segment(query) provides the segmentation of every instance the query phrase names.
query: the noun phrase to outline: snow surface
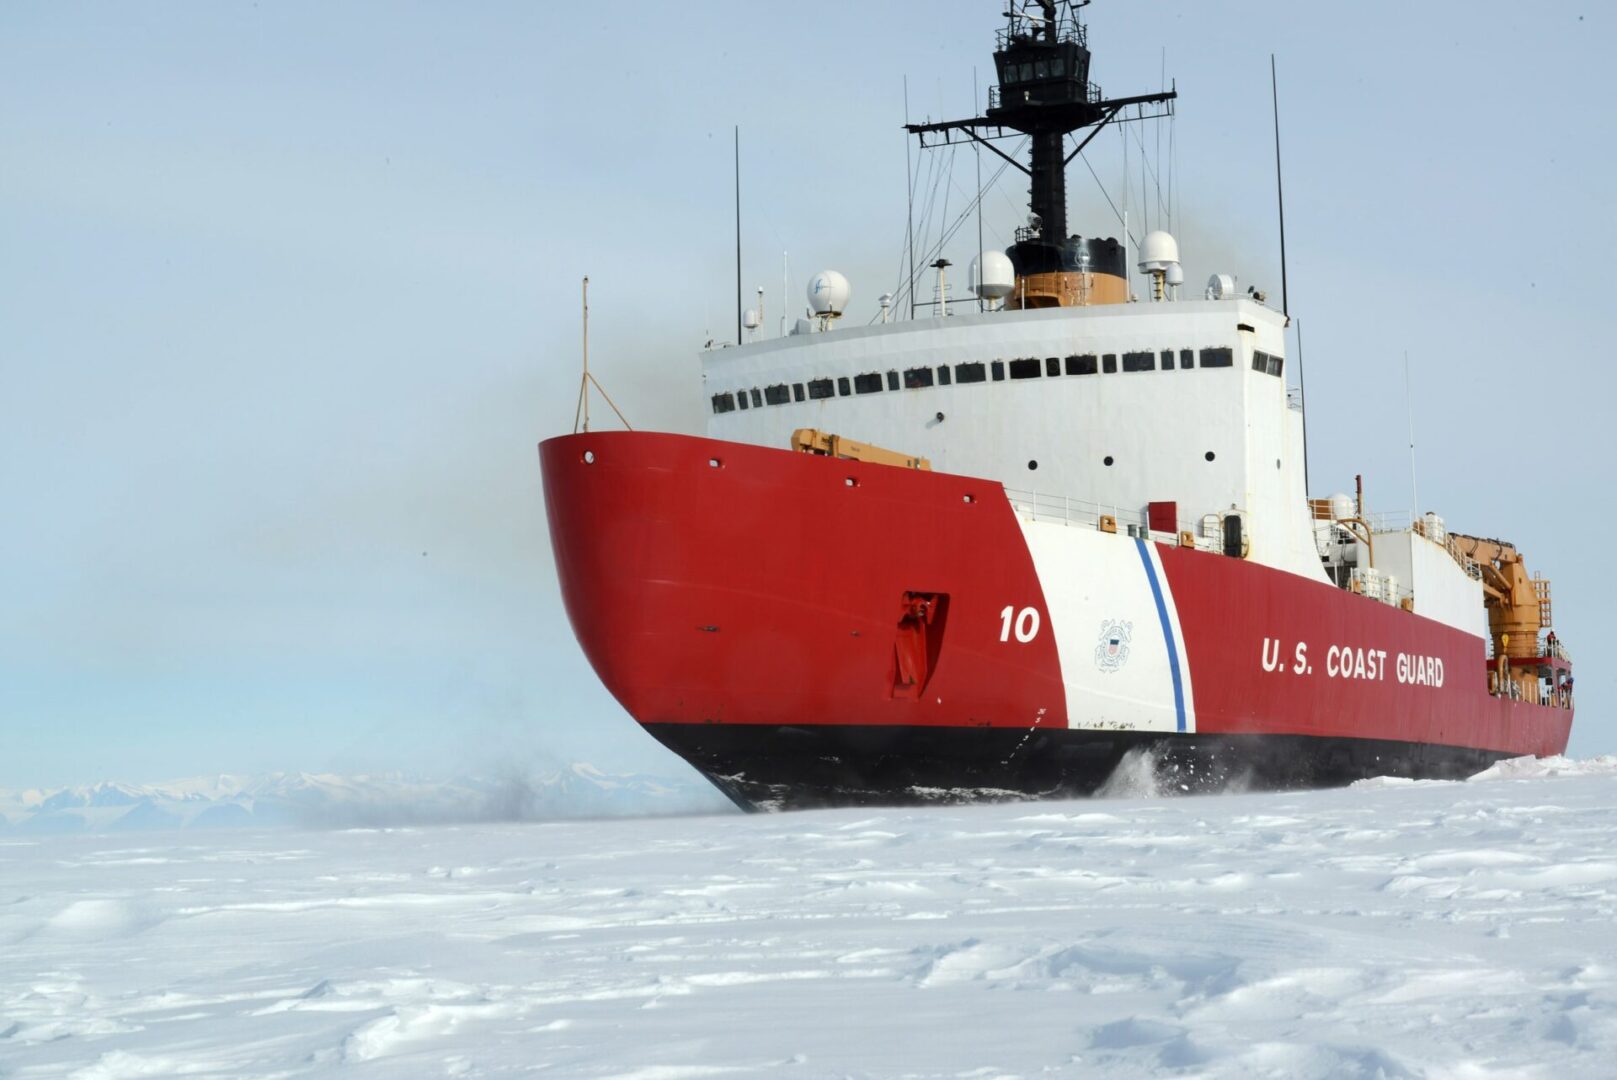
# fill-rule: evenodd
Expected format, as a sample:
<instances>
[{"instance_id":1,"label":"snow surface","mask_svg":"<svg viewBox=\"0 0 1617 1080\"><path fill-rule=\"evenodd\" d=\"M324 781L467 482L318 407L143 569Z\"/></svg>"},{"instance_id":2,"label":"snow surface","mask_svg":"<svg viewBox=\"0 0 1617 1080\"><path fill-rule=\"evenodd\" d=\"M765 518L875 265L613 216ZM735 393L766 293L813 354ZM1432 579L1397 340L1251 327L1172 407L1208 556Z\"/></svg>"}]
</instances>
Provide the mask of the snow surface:
<instances>
[{"instance_id":1,"label":"snow surface","mask_svg":"<svg viewBox=\"0 0 1617 1080\"><path fill-rule=\"evenodd\" d=\"M150 784L108 782L49 790L0 791L0 836L9 831L32 833L262 827L266 826L339 827L443 824L482 821L527 821L675 813L713 813L734 808L728 799L694 773L682 780L638 774L613 775L582 762L544 772L511 771L499 776L471 776L448 781L426 779L395 773L347 775L282 772L256 776L227 774Z\"/></svg>"},{"instance_id":2,"label":"snow surface","mask_svg":"<svg viewBox=\"0 0 1617 1080\"><path fill-rule=\"evenodd\" d=\"M500 1076L529 1073L661 1080L705 1076L1001 1077L1005 1076L1584 1077L1617 1073L1617 761L1506 763L1468 784L1371 782L1339 791L891 810L315 831L0 836L0 1075L95 1080L156 1076Z\"/></svg>"}]
</instances>

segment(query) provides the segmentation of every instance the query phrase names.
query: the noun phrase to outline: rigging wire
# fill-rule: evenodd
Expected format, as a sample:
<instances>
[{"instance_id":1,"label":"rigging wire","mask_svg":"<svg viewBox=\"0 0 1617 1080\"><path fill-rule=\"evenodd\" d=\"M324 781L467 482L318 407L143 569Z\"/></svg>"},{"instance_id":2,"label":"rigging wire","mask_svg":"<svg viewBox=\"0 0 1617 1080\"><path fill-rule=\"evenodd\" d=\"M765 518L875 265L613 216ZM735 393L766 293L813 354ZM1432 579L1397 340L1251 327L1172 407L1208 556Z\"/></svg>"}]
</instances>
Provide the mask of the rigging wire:
<instances>
[{"instance_id":1,"label":"rigging wire","mask_svg":"<svg viewBox=\"0 0 1617 1080\"><path fill-rule=\"evenodd\" d=\"M1121 226L1126 222L1123 216L1090 162L1086 154L1080 152L1079 159L1083 162L1095 181L1099 189Z\"/></svg>"},{"instance_id":2,"label":"rigging wire","mask_svg":"<svg viewBox=\"0 0 1617 1080\"><path fill-rule=\"evenodd\" d=\"M1149 164L1150 176L1157 186L1159 207L1161 198L1161 186L1160 171L1157 165ZM1136 144L1140 148L1142 159L1142 165L1147 165L1146 154L1147 154L1142 135L1136 130L1134 137ZM1144 187L1142 187L1142 214L1148 205L1148 201L1144 192ZM1125 154L1129 152L1126 149Z\"/></svg>"},{"instance_id":3,"label":"rigging wire","mask_svg":"<svg viewBox=\"0 0 1617 1080\"><path fill-rule=\"evenodd\" d=\"M1169 156L1168 179L1168 208L1169 230L1171 232L1178 227L1178 209L1176 204L1177 192L1175 186L1177 167L1176 134L1176 114L1169 117Z\"/></svg>"},{"instance_id":4,"label":"rigging wire","mask_svg":"<svg viewBox=\"0 0 1617 1080\"><path fill-rule=\"evenodd\" d=\"M984 256L984 247L981 198L976 200L976 210L978 249L977 260L979 276ZM983 190L981 164L981 144L974 141L973 145L975 160L976 177L975 178L976 188L979 193ZM973 67L973 93L974 111L979 100L977 77L977 69ZM979 293L977 300L978 312L982 313L985 309L984 299Z\"/></svg>"},{"instance_id":5,"label":"rigging wire","mask_svg":"<svg viewBox=\"0 0 1617 1080\"><path fill-rule=\"evenodd\" d=\"M921 261L925 262L935 258L976 210L989 191L998 189L998 183L1009 167L1009 162L1002 162L989 178L987 184L982 187L944 232L936 243L929 246L921 255ZM895 305L908 299L912 299L902 279L896 290ZM1012 158L1020 153L1029 142L1025 136L1011 151ZM869 322L873 324L878 316L872 316Z\"/></svg>"},{"instance_id":6,"label":"rigging wire","mask_svg":"<svg viewBox=\"0 0 1617 1080\"><path fill-rule=\"evenodd\" d=\"M911 255L910 268L910 280L913 284L914 275L913 252L913 209L914 187L913 176L910 164L911 155L909 142L906 138L906 163L909 185L909 214L907 224L907 232L906 245ZM907 79L907 74L903 80L905 124L909 124L909 105ZM913 307L910 313L913 319Z\"/></svg>"},{"instance_id":7,"label":"rigging wire","mask_svg":"<svg viewBox=\"0 0 1617 1080\"><path fill-rule=\"evenodd\" d=\"M928 199L929 205L926 221L926 228L922 232L923 242L934 221L940 216L938 212L938 192L944 183L946 170L943 164L939 163L933 172L933 179L932 188ZM934 155L935 162L938 155Z\"/></svg>"},{"instance_id":8,"label":"rigging wire","mask_svg":"<svg viewBox=\"0 0 1617 1080\"><path fill-rule=\"evenodd\" d=\"M930 259L940 253L941 249L958 231L987 192L980 191L942 235L938 241L926 250L922 259ZM995 185L1009 166L1006 162L994 174L989 181L990 185ZM1027 143L1025 138L1016 148L1017 152Z\"/></svg>"},{"instance_id":9,"label":"rigging wire","mask_svg":"<svg viewBox=\"0 0 1617 1080\"><path fill-rule=\"evenodd\" d=\"M1143 139L1139 140L1140 152L1141 196L1142 234L1151 232L1150 221L1151 206L1147 186L1147 154Z\"/></svg>"},{"instance_id":10,"label":"rigging wire","mask_svg":"<svg viewBox=\"0 0 1617 1080\"><path fill-rule=\"evenodd\" d=\"M942 208L940 214L940 221L947 221L949 197L952 190L955 186L953 182L953 170L957 154L957 147L952 144L950 148L947 180L944 186Z\"/></svg>"},{"instance_id":11,"label":"rigging wire","mask_svg":"<svg viewBox=\"0 0 1617 1080\"><path fill-rule=\"evenodd\" d=\"M1162 208L1161 161L1162 125L1154 123L1155 147L1155 171L1157 178L1156 190L1158 221L1160 229L1163 215ZM1159 92L1166 92L1166 50L1164 45L1161 50L1159 82Z\"/></svg>"}]
</instances>

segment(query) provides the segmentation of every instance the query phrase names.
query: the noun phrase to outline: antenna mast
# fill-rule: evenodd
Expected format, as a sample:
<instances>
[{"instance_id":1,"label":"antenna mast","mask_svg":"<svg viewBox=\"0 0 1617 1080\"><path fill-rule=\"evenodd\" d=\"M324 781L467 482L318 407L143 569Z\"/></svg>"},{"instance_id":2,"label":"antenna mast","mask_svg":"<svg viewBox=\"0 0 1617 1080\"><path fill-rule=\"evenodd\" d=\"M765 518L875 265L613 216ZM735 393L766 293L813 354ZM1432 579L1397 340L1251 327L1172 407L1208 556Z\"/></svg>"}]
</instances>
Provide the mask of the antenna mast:
<instances>
[{"instance_id":1,"label":"antenna mast","mask_svg":"<svg viewBox=\"0 0 1617 1080\"><path fill-rule=\"evenodd\" d=\"M977 269L977 303L979 314L985 310L985 302L981 292L984 255L984 244L982 214L982 206L983 196L980 145L974 145L976 173L976 209L978 250L976 263ZM979 106L977 72L974 66L973 73L973 103L975 109Z\"/></svg>"},{"instance_id":2,"label":"antenna mast","mask_svg":"<svg viewBox=\"0 0 1617 1080\"><path fill-rule=\"evenodd\" d=\"M1282 313L1289 317L1289 303L1288 299L1284 207L1281 162L1280 129L1278 114L1278 97L1275 55L1271 53L1271 80L1275 143L1275 155L1281 267Z\"/></svg>"},{"instance_id":3,"label":"antenna mast","mask_svg":"<svg viewBox=\"0 0 1617 1080\"><path fill-rule=\"evenodd\" d=\"M906 245L908 253L909 271L908 289L910 305L910 317L913 321L916 303L914 285L915 272L914 261L913 220L914 183L910 146L906 140L906 166L907 212ZM906 75L904 79L904 107L906 128L909 128L909 107Z\"/></svg>"},{"instance_id":4,"label":"antenna mast","mask_svg":"<svg viewBox=\"0 0 1617 1080\"><path fill-rule=\"evenodd\" d=\"M1412 401L1410 383L1410 368L1408 351L1404 351L1404 367L1406 398L1406 409L1409 439L1411 479L1412 515L1412 525L1418 518L1418 491L1416 479L1416 456Z\"/></svg>"},{"instance_id":5,"label":"antenna mast","mask_svg":"<svg viewBox=\"0 0 1617 1080\"><path fill-rule=\"evenodd\" d=\"M1307 402L1305 372L1303 357L1303 343L1300 319L1295 322L1298 343L1297 368L1299 380L1299 393L1301 400L1303 451L1305 474L1305 498L1311 490L1309 468L1307 420Z\"/></svg>"},{"instance_id":6,"label":"antenna mast","mask_svg":"<svg viewBox=\"0 0 1617 1080\"><path fill-rule=\"evenodd\" d=\"M588 304L588 291L589 279L586 275L582 280L582 371L578 404L575 410L575 421L574 434L589 431L589 389L592 384L601 394L626 429L633 430L630 424L589 369Z\"/></svg>"},{"instance_id":7,"label":"antenna mast","mask_svg":"<svg viewBox=\"0 0 1617 1080\"><path fill-rule=\"evenodd\" d=\"M734 131L735 183L736 265L736 345L742 344L742 268L741 243L741 224L739 170L739 125L736 125Z\"/></svg>"},{"instance_id":8,"label":"antenna mast","mask_svg":"<svg viewBox=\"0 0 1617 1080\"><path fill-rule=\"evenodd\" d=\"M579 405L575 412L575 433L577 432L579 419L578 412L582 413L583 431L589 432L588 389L590 378L589 365L588 308L588 291L589 279L587 275L582 278L582 370Z\"/></svg>"},{"instance_id":9,"label":"antenna mast","mask_svg":"<svg viewBox=\"0 0 1617 1080\"><path fill-rule=\"evenodd\" d=\"M1065 167L1109 124L1171 115L1176 90L1110 99L1089 79L1091 60L1087 30L1076 14L1086 0L1009 0L1005 14L1007 25L997 33L994 59L998 84L989 88L986 110L968 119L905 125L924 150L971 140L1026 173L1030 180L1029 225L1017 230L1009 255L1018 281L1009 307L1069 306L1097 302L1091 278L1107 278L1106 292L1120 302L1127 300L1128 237L1121 246L1114 239L1068 236ZM998 140L1025 135L1030 143L1030 161L1025 165L995 145ZM1087 132L1068 152L1065 137L1080 130Z\"/></svg>"}]
</instances>

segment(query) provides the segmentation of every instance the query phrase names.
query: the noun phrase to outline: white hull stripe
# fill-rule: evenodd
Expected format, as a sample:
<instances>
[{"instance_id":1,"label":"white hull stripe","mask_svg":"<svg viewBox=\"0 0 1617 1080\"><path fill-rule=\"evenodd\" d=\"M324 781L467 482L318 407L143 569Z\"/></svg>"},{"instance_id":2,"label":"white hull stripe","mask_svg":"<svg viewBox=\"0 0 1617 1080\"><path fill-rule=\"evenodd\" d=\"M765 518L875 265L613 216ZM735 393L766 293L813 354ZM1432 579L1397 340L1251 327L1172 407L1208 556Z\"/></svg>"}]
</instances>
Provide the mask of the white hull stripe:
<instances>
[{"instance_id":1,"label":"white hull stripe","mask_svg":"<svg viewBox=\"0 0 1617 1080\"><path fill-rule=\"evenodd\" d=\"M1144 539L1136 539L1139 554L1147 575L1168 654L1168 662L1172 678L1177 731L1181 733L1186 732L1186 718L1183 683L1179 658L1180 650L1176 643L1173 628L1170 624L1158 573Z\"/></svg>"},{"instance_id":2,"label":"white hull stripe","mask_svg":"<svg viewBox=\"0 0 1617 1080\"><path fill-rule=\"evenodd\" d=\"M1183 635L1171 591L1167 587L1156 545L1136 538L1136 544L1151 590L1163 634L1172 673L1176 723L1178 732L1195 732L1194 707L1190 681L1190 666L1184 643Z\"/></svg>"}]
</instances>

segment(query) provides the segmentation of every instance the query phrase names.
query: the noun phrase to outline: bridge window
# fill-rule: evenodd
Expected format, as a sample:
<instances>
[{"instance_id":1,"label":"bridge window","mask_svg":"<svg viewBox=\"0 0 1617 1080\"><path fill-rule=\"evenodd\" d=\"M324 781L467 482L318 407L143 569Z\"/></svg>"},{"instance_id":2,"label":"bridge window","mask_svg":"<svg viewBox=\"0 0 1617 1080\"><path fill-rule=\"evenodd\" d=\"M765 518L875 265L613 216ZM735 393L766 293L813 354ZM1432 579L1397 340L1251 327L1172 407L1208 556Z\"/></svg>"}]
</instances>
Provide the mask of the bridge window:
<instances>
[{"instance_id":1,"label":"bridge window","mask_svg":"<svg viewBox=\"0 0 1617 1080\"><path fill-rule=\"evenodd\" d=\"M749 400L746 390L737 391L737 396L739 407L743 410L749 409Z\"/></svg>"},{"instance_id":2,"label":"bridge window","mask_svg":"<svg viewBox=\"0 0 1617 1080\"><path fill-rule=\"evenodd\" d=\"M882 381L880 373L866 373L854 376L854 391L859 394L867 394L882 391Z\"/></svg>"},{"instance_id":3,"label":"bridge window","mask_svg":"<svg viewBox=\"0 0 1617 1080\"><path fill-rule=\"evenodd\" d=\"M986 371L984 363L980 362L956 364L954 373L957 383L961 384L972 383L980 383L986 381Z\"/></svg>"},{"instance_id":4,"label":"bridge window","mask_svg":"<svg viewBox=\"0 0 1617 1080\"><path fill-rule=\"evenodd\" d=\"M813 400L821 400L830 398L834 396L832 379L827 378L810 380L807 386L809 398Z\"/></svg>"},{"instance_id":5,"label":"bridge window","mask_svg":"<svg viewBox=\"0 0 1617 1080\"><path fill-rule=\"evenodd\" d=\"M1009 361L1010 378L1015 379L1024 379L1041 377L1041 361L1037 358L1023 358Z\"/></svg>"},{"instance_id":6,"label":"bridge window","mask_svg":"<svg viewBox=\"0 0 1617 1080\"><path fill-rule=\"evenodd\" d=\"M1183 370L1190 370L1194 368L1195 364L1195 357L1194 350L1188 349L1181 349L1179 352L1180 368Z\"/></svg>"},{"instance_id":7,"label":"bridge window","mask_svg":"<svg viewBox=\"0 0 1617 1080\"><path fill-rule=\"evenodd\" d=\"M937 372L937 381L939 385L946 386L951 385L951 368L947 365L939 365L936 370Z\"/></svg>"},{"instance_id":8,"label":"bridge window","mask_svg":"<svg viewBox=\"0 0 1617 1080\"><path fill-rule=\"evenodd\" d=\"M1233 350L1227 346L1219 348L1204 348L1200 350L1200 367L1205 368L1233 367Z\"/></svg>"},{"instance_id":9,"label":"bridge window","mask_svg":"<svg viewBox=\"0 0 1617 1080\"><path fill-rule=\"evenodd\" d=\"M1161 350L1161 366L1162 370L1173 370L1175 366L1175 355L1173 350Z\"/></svg>"},{"instance_id":10,"label":"bridge window","mask_svg":"<svg viewBox=\"0 0 1617 1080\"><path fill-rule=\"evenodd\" d=\"M1067 375L1090 375L1098 373L1098 358L1092 354L1084 354L1082 355L1070 355L1065 358L1065 367Z\"/></svg>"},{"instance_id":11,"label":"bridge window","mask_svg":"<svg viewBox=\"0 0 1617 1080\"><path fill-rule=\"evenodd\" d=\"M1252 369L1260 373L1267 373L1269 355L1261 351L1255 351L1252 363Z\"/></svg>"},{"instance_id":12,"label":"bridge window","mask_svg":"<svg viewBox=\"0 0 1617 1080\"><path fill-rule=\"evenodd\" d=\"M849 396L851 392L850 380L846 377L841 377L837 379L837 388L840 396Z\"/></svg>"},{"instance_id":13,"label":"bridge window","mask_svg":"<svg viewBox=\"0 0 1617 1080\"><path fill-rule=\"evenodd\" d=\"M734 397L731 393L714 394L711 401L714 414L721 414L734 411L736 407Z\"/></svg>"},{"instance_id":14,"label":"bridge window","mask_svg":"<svg viewBox=\"0 0 1617 1080\"><path fill-rule=\"evenodd\" d=\"M803 383L795 383L793 386L793 397L796 402L803 402L805 399L805 388Z\"/></svg>"},{"instance_id":15,"label":"bridge window","mask_svg":"<svg viewBox=\"0 0 1617 1080\"><path fill-rule=\"evenodd\" d=\"M785 384L777 384L765 388L764 393L765 401L771 405L785 404L790 402L790 388Z\"/></svg>"},{"instance_id":16,"label":"bridge window","mask_svg":"<svg viewBox=\"0 0 1617 1080\"><path fill-rule=\"evenodd\" d=\"M1282 376L1284 357L1270 355L1268 365L1268 374L1275 376Z\"/></svg>"},{"instance_id":17,"label":"bridge window","mask_svg":"<svg viewBox=\"0 0 1617 1080\"><path fill-rule=\"evenodd\" d=\"M1003 361L996 360L991 363L992 380L997 381L1003 381L1005 377L1005 365Z\"/></svg>"},{"instance_id":18,"label":"bridge window","mask_svg":"<svg viewBox=\"0 0 1617 1080\"><path fill-rule=\"evenodd\" d=\"M905 370L904 376L904 388L909 389L923 388L932 386L934 381L933 370L929 367L918 367ZM938 368L940 374L947 374L947 368Z\"/></svg>"},{"instance_id":19,"label":"bridge window","mask_svg":"<svg viewBox=\"0 0 1617 1080\"><path fill-rule=\"evenodd\" d=\"M1114 354L1103 354L1102 359L1102 364L1103 372L1108 374L1117 372L1117 356Z\"/></svg>"},{"instance_id":20,"label":"bridge window","mask_svg":"<svg viewBox=\"0 0 1617 1080\"><path fill-rule=\"evenodd\" d=\"M761 394L759 388L752 388L750 392L753 407L762 407L763 403Z\"/></svg>"},{"instance_id":21,"label":"bridge window","mask_svg":"<svg viewBox=\"0 0 1617 1080\"><path fill-rule=\"evenodd\" d=\"M1046 375L1050 377L1058 377L1061 373L1061 362L1059 357L1047 357L1045 361L1046 371Z\"/></svg>"},{"instance_id":22,"label":"bridge window","mask_svg":"<svg viewBox=\"0 0 1617 1080\"><path fill-rule=\"evenodd\" d=\"M1155 355L1150 352L1129 352L1123 354L1123 372L1135 372L1155 370Z\"/></svg>"},{"instance_id":23,"label":"bridge window","mask_svg":"<svg viewBox=\"0 0 1617 1080\"><path fill-rule=\"evenodd\" d=\"M894 392L900 388L899 375L896 370L889 370L886 374L887 389Z\"/></svg>"}]
</instances>

